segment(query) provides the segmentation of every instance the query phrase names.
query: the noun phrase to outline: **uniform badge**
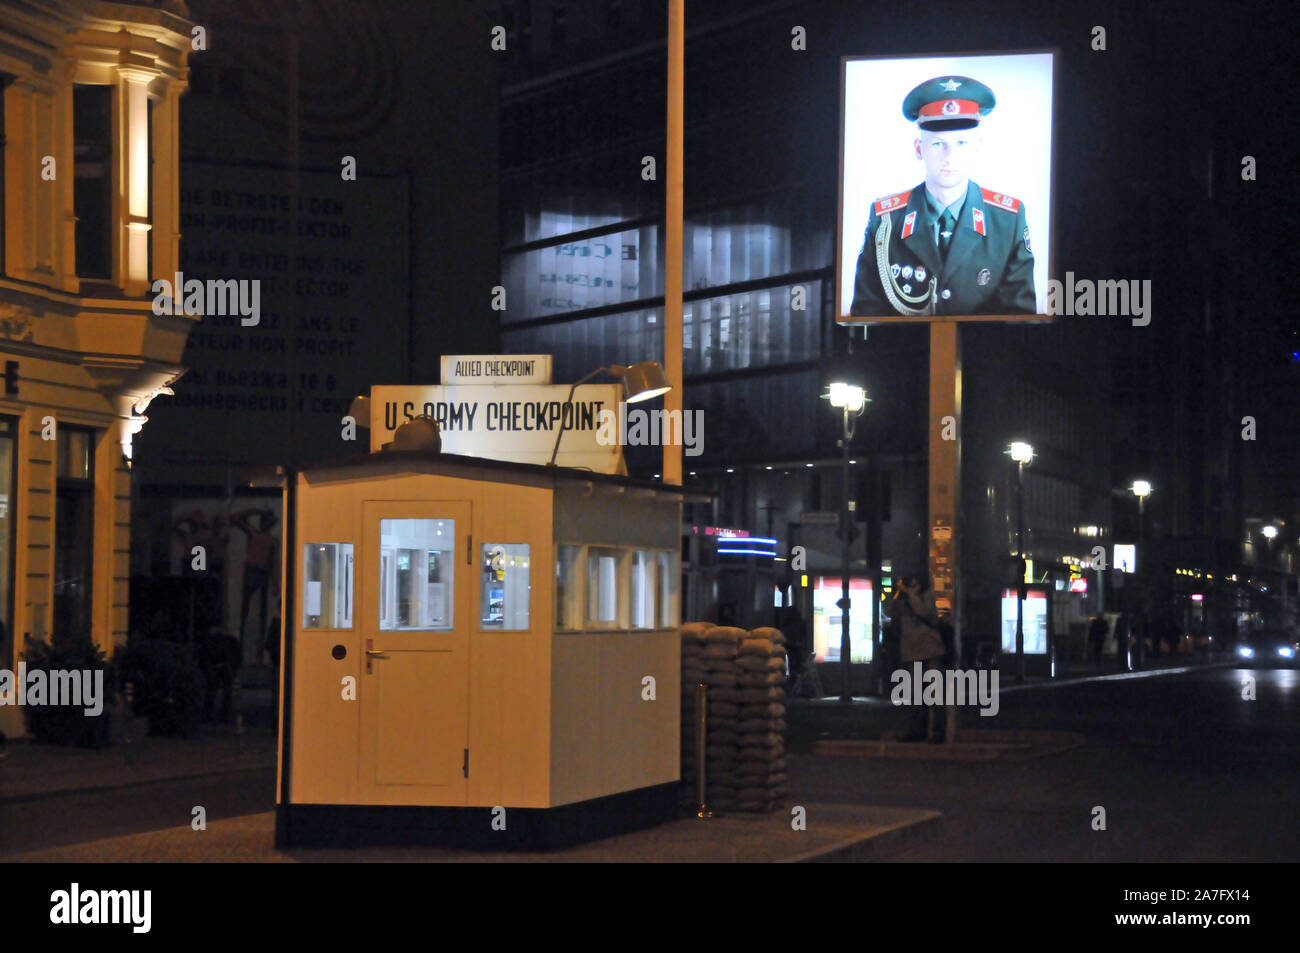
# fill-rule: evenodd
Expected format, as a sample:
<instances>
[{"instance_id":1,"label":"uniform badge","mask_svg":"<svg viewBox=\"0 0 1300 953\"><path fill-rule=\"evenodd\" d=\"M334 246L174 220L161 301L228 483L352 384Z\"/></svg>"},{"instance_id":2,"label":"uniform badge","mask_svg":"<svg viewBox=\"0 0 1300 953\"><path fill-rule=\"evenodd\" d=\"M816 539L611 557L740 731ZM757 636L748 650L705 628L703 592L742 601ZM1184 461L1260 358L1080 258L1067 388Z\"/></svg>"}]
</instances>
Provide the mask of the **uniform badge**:
<instances>
[{"instance_id":1,"label":"uniform badge","mask_svg":"<svg viewBox=\"0 0 1300 953\"><path fill-rule=\"evenodd\" d=\"M914 276L917 280L922 282L925 281L926 275L926 269L922 266L917 266L914 272Z\"/></svg>"},{"instance_id":2,"label":"uniform badge","mask_svg":"<svg viewBox=\"0 0 1300 953\"><path fill-rule=\"evenodd\" d=\"M963 84L957 80L950 78L939 85L949 92L953 92Z\"/></svg>"},{"instance_id":3,"label":"uniform badge","mask_svg":"<svg viewBox=\"0 0 1300 953\"><path fill-rule=\"evenodd\" d=\"M896 279L900 276L901 267L896 263L890 265L890 273L892 278Z\"/></svg>"},{"instance_id":4,"label":"uniform badge","mask_svg":"<svg viewBox=\"0 0 1300 953\"><path fill-rule=\"evenodd\" d=\"M911 279L913 272L912 266L907 265L902 267L901 272L901 276L905 279Z\"/></svg>"},{"instance_id":5,"label":"uniform badge","mask_svg":"<svg viewBox=\"0 0 1300 953\"><path fill-rule=\"evenodd\" d=\"M942 112L946 115L956 115L960 110L960 105L954 100L946 100L942 106Z\"/></svg>"},{"instance_id":6,"label":"uniform badge","mask_svg":"<svg viewBox=\"0 0 1300 953\"><path fill-rule=\"evenodd\" d=\"M906 294L911 294L912 289L910 284L904 284L902 287L903 292Z\"/></svg>"},{"instance_id":7,"label":"uniform badge","mask_svg":"<svg viewBox=\"0 0 1300 953\"><path fill-rule=\"evenodd\" d=\"M1023 233L1023 238L1026 249L1032 255L1032 250L1030 246L1029 228L1026 226Z\"/></svg>"},{"instance_id":8,"label":"uniform badge","mask_svg":"<svg viewBox=\"0 0 1300 953\"><path fill-rule=\"evenodd\" d=\"M984 214L981 209L972 209L972 222L974 230L981 236L985 236L985 223Z\"/></svg>"},{"instance_id":9,"label":"uniform badge","mask_svg":"<svg viewBox=\"0 0 1300 953\"><path fill-rule=\"evenodd\" d=\"M903 227L900 238L905 239L909 237L913 232L917 215L917 211L911 211L905 217Z\"/></svg>"},{"instance_id":10,"label":"uniform badge","mask_svg":"<svg viewBox=\"0 0 1300 953\"><path fill-rule=\"evenodd\" d=\"M981 286L987 285L991 278L991 273L989 269L985 268L980 270L977 276L977 283Z\"/></svg>"}]
</instances>

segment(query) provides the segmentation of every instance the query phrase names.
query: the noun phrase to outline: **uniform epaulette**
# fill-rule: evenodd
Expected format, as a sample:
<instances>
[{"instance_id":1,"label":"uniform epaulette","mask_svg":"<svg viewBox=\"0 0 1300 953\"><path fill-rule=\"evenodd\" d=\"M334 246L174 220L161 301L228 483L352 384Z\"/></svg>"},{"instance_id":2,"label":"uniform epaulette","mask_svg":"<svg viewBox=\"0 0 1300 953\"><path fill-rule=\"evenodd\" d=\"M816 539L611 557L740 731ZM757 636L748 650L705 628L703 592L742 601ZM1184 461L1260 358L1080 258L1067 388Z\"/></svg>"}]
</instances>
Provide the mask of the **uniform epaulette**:
<instances>
[{"instance_id":1,"label":"uniform epaulette","mask_svg":"<svg viewBox=\"0 0 1300 953\"><path fill-rule=\"evenodd\" d=\"M909 200L911 189L897 194L878 199L874 205L874 210L877 215L882 215L888 212L894 211L904 206Z\"/></svg>"},{"instance_id":2,"label":"uniform epaulette","mask_svg":"<svg viewBox=\"0 0 1300 953\"><path fill-rule=\"evenodd\" d=\"M991 205L1010 212L1018 213L1020 206L1020 200L1010 195L981 187L981 193L984 200Z\"/></svg>"}]
</instances>

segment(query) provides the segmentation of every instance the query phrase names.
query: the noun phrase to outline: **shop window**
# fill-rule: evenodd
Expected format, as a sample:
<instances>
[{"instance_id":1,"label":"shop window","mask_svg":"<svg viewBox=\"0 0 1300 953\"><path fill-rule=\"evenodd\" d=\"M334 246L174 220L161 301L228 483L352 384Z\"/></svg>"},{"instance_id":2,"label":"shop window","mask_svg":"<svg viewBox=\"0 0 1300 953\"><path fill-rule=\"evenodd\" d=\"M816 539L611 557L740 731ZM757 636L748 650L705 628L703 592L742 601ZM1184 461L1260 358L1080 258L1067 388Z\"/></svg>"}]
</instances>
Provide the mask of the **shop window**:
<instances>
[{"instance_id":1,"label":"shop window","mask_svg":"<svg viewBox=\"0 0 1300 953\"><path fill-rule=\"evenodd\" d=\"M93 435L90 431L67 427L61 427L57 431L58 477L76 480L90 480L92 473L92 449Z\"/></svg>"},{"instance_id":2,"label":"shop window","mask_svg":"<svg viewBox=\"0 0 1300 953\"><path fill-rule=\"evenodd\" d=\"M653 553L642 550L635 550L631 555L631 624L633 628L654 628L656 624L655 606L656 586L656 566Z\"/></svg>"},{"instance_id":3,"label":"shop window","mask_svg":"<svg viewBox=\"0 0 1300 953\"><path fill-rule=\"evenodd\" d=\"M621 590L620 553L614 549L591 548L588 553L587 568L587 625L593 627L622 628L620 616Z\"/></svg>"},{"instance_id":4,"label":"shop window","mask_svg":"<svg viewBox=\"0 0 1300 953\"><path fill-rule=\"evenodd\" d=\"M578 580L576 570L579 554L579 546L561 544L556 547L556 585L555 600L556 612L555 625L558 630L571 630L579 627L580 605L578 591Z\"/></svg>"},{"instance_id":5,"label":"shop window","mask_svg":"<svg viewBox=\"0 0 1300 953\"><path fill-rule=\"evenodd\" d=\"M71 427L59 427L57 433L57 483L55 525L55 574L53 600L54 627L53 634L61 638L89 638L91 633L94 503L93 478L94 431Z\"/></svg>"},{"instance_id":6,"label":"shop window","mask_svg":"<svg viewBox=\"0 0 1300 953\"><path fill-rule=\"evenodd\" d=\"M380 594L379 627L381 631L450 631L454 624L455 521L450 519L381 519L380 524Z\"/></svg>"},{"instance_id":7,"label":"shop window","mask_svg":"<svg viewBox=\"0 0 1300 953\"><path fill-rule=\"evenodd\" d=\"M482 627L500 630L529 630L530 576L530 545L523 544L485 543L481 550L481 607L480 618Z\"/></svg>"},{"instance_id":8,"label":"shop window","mask_svg":"<svg viewBox=\"0 0 1300 953\"><path fill-rule=\"evenodd\" d=\"M352 543L305 543L303 553L304 571L303 616L303 629L348 629L352 627L353 581L354 552Z\"/></svg>"},{"instance_id":9,"label":"shop window","mask_svg":"<svg viewBox=\"0 0 1300 953\"><path fill-rule=\"evenodd\" d=\"M17 422L15 418L0 417L0 667L8 667L14 647L12 594L14 563L13 556L14 532L16 521L13 509L14 498Z\"/></svg>"},{"instance_id":10,"label":"shop window","mask_svg":"<svg viewBox=\"0 0 1300 953\"><path fill-rule=\"evenodd\" d=\"M111 279L112 218L112 85L78 85L73 88L74 185L75 247L77 274L82 278Z\"/></svg>"},{"instance_id":11,"label":"shop window","mask_svg":"<svg viewBox=\"0 0 1300 953\"><path fill-rule=\"evenodd\" d=\"M656 579L658 591L659 628L674 628L678 627L677 612L677 599L679 580L677 554L666 551L656 553Z\"/></svg>"}]
</instances>

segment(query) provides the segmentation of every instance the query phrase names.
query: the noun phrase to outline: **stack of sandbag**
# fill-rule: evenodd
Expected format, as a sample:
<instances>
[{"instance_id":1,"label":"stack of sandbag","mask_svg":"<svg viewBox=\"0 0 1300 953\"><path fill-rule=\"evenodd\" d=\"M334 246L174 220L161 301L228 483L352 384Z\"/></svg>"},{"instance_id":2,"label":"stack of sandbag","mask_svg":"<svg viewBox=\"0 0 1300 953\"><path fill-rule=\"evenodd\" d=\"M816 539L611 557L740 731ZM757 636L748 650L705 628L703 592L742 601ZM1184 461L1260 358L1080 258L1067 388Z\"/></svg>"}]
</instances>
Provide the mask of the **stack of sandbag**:
<instances>
[{"instance_id":1,"label":"stack of sandbag","mask_svg":"<svg viewBox=\"0 0 1300 953\"><path fill-rule=\"evenodd\" d=\"M694 622L681 625L681 707L682 711L681 760L682 798L684 803L691 804L697 801L698 769L697 736L698 712L697 685L705 680L706 671L705 656L705 633L714 626L706 622Z\"/></svg>"},{"instance_id":2,"label":"stack of sandbag","mask_svg":"<svg viewBox=\"0 0 1300 953\"><path fill-rule=\"evenodd\" d=\"M786 764L784 750L786 657L783 634L775 628L744 629L689 622L681 627L682 663L682 802L696 803L700 753L696 750L698 717L697 685L702 681L707 687L705 762L708 807L724 811L771 811L786 794Z\"/></svg>"},{"instance_id":3,"label":"stack of sandbag","mask_svg":"<svg viewBox=\"0 0 1300 953\"><path fill-rule=\"evenodd\" d=\"M707 703L707 738L706 745L707 795L709 806L721 810L738 810L740 799L740 788L736 774L740 761L740 716L743 697L740 686L741 669L737 664L740 645L746 634L745 630L736 627L714 626L705 633L705 682L708 686Z\"/></svg>"},{"instance_id":4,"label":"stack of sandbag","mask_svg":"<svg viewBox=\"0 0 1300 953\"><path fill-rule=\"evenodd\" d=\"M737 746L735 766L730 772L735 790L735 808L744 811L770 812L785 795L787 780L784 745L786 658L783 633L774 628L762 627L745 634L738 642L733 667L736 671L736 696L739 703L736 723ZM712 774L713 765L710 758L709 769Z\"/></svg>"}]
</instances>

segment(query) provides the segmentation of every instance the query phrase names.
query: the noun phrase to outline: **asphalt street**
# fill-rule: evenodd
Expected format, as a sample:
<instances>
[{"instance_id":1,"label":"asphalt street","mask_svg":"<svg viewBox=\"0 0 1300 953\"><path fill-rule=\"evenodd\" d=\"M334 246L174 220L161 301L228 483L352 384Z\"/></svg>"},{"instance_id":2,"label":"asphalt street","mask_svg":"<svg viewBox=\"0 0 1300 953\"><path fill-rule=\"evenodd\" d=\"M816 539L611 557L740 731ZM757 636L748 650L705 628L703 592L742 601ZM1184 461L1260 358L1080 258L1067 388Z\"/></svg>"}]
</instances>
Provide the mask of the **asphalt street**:
<instances>
[{"instance_id":1,"label":"asphalt street","mask_svg":"<svg viewBox=\"0 0 1300 953\"><path fill-rule=\"evenodd\" d=\"M895 857L904 861L1295 861L1300 855L1300 803L1295 796L1300 774L1300 670L1216 668L1175 674L1123 678L1005 692L998 717L983 719L967 711L962 723L980 727L1082 731L1087 743L1067 751L1027 761L956 761L829 757L801 758L798 791L809 799L934 808L945 815L944 835ZM818 737L876 736L880 726L901 723L902 710L876 709L864 716L833 709L793 713L791 750L806 749ZM1094 808L1105 809L1106 830L1093 830ZM1243 700L1243 681L1255 678L1255 701Z\"/></svg>"},{"instance_id":2,"label":"asphalt street","mask_svg":"<svg viewBox=\"0 0 1300 953\"><path fill-rule=\"evenodd\" d=\"M1300 803L1295 796L1300 776L1300 670L1215 668L1172 674L1118 678L1005 691L997 717L980 719L974 710L963 712L963 723L982 728L1070 730L1084 734L1082 746L1026 760L941 760L826 756L809 753L819 738L874 737L901 724L903 711L883 706L793 708L790 713L790 804L849 804L936 809L945 815L941 834L890 859L924 861L1293 861L1300 856ZM274 768L269 766L233 774L147 784L105 792L60 795L0 805L0 855L187 825L194 805L204 805L209 821L269 811L273 807ZM1242 698L1245 678L1255 679L1255 700ZM1105 830L1093 830L1097 807L1105 810Z\"/></svg>"}]
</instances>

